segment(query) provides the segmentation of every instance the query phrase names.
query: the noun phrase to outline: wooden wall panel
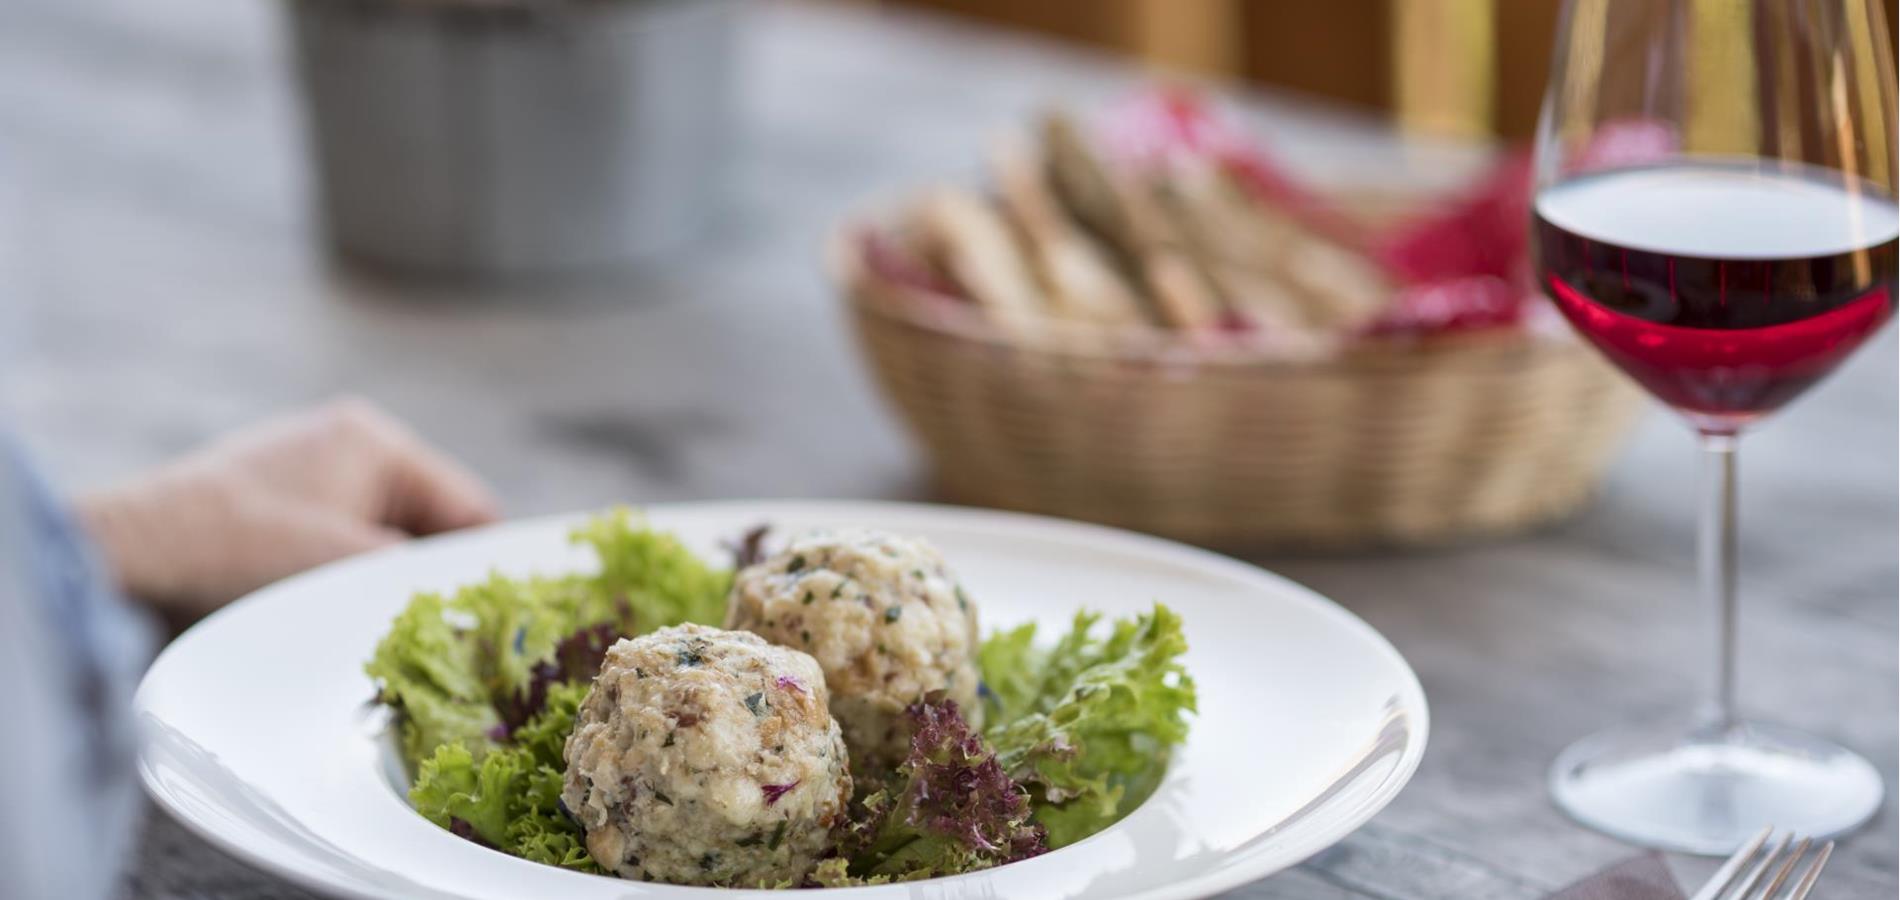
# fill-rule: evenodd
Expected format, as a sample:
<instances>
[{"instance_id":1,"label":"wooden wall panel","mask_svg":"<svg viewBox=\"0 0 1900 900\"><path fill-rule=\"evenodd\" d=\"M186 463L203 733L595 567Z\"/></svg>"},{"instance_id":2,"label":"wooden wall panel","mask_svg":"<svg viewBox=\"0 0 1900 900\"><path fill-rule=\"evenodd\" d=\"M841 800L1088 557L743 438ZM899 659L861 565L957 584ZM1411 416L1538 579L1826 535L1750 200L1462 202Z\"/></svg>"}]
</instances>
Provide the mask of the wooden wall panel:
<instances>
[{"instance_id":1,"label":"wooden wall panel","mask_svg":"<svg viewBox=\"0 0 1900 900\"><path fill-rule=\"evenodd\" d=\"M1254 0L1245 4L1239 31L1244 37L1242 72L1248 77L1269 84L1328 97L1363 107L1387 109L1392 103L1390 36L1393 19L1387 0L1327 0L1318 3L1299 0Z\"/></svg>"},{"instance_id":2,"label":"wooden wall panel","mask_svg":"<svg viewBox=\"0 0 1900 900\"><path fill-rule=\"evenodd\" d=\"M1496 5L1498 76L1495 95L1496 131L1504 135L1528 138L1534 130L1549 70L1550 54L1561 4L1559 0L1500 0Z\"/></svg>"},{"instance_id":3,"label":"wooden wall panel","mask_svg":"<svg viewBox=\"0 0 1900 900\"><path fill-rule=\"evenodd\" d=\"M1402 98L1434 107L1405 119L1454 131L1484 130L1512 139L1526 139L1533 131L1548 71L1550 52L1562 0L1493 0L1480 18L1471 17L1470 0L879 0L934 9L1123 51L1155 64L1222 75L1236 75L1270 85L1375 110L1392 110ZM1465 111L1436 108L1459 102L1444 89L1398 92L1393 80L1403 58L1394 46L1403 23L1408 34L1435 33L1466 39L1474 26L1493 31L1492 46L1446 61L1445 83L1481 85ZM1884 4L1890 38L1898 26L1892 2ZM1410 55L1409 66L1430 65L1430 50ZM1455 21L1432 21L1433 15L1462 17Z\"/></svg>"}]
</instances>

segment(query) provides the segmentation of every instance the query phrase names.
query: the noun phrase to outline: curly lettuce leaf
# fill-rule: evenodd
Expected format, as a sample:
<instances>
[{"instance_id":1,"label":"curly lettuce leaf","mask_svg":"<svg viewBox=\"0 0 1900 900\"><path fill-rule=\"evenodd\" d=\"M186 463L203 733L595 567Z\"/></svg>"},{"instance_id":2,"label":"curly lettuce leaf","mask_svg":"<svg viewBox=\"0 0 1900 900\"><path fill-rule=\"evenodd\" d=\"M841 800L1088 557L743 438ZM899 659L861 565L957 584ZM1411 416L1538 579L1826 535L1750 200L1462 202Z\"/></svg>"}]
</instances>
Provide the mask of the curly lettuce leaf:
<instances>
[{"instance_id":1,"label":"curly lettuce leaf","mask_svg":"<svg viewBox=\"0 0 1900 900\"><path fill-rule=\"evenodd\" d=\"M463 641L473 644L477 673L491 698L502 698L527 687L533 681L535 665L553 656L557 643L578 629L602 623L626 626L632 625L600 599L601 591L585 576L512 578L495 573L483 582L461 588L451 597L450 606L468 626L461 631Z\"/></svg>"},{"instance_id":2,"label":"curly lettuce leaf","mask_svg":"<svg viewBox=\"0 0 1900 900\"><path fill-rule=\"evenodd\" d=\"M530 753L536 765L528 774L518 801L523 812L509 825L509 847L515 855L535 861L590 871L599 871L585 848L582 830L561 808L561 796L565 766L563 747L573 728L578 709L591 687L591 674L586 678L557 683L549 688L545 710L516 732L514 751Z\"/></svg>"},{"instance_id":3,"label":"curly lettuce leaf","mask_svg":"<svg viewBox=\"0 0 1900 900\"><path fill-rule=\"evenodd\" d=\"M396 619L365 669L380 682L378 700L400 709L400 733L404 758L412 766L439 747L454 745L469 753L483 753L491 742L488 733L500 720L489 700L489 692L481 677L478 647L447 621L445 601L437 594L419 593Z\"/></svg>"},{"instance_id":4,"label":"curly lettuce leaf","mask_svg":"<svg viewBox=\"0 0 1900 900\"><path fill-rule=\"evenodd\" d=\"M1099 614L1079 612L1069 633L1048 649L1035 647L1033 624L992 636L979 651L991 724L987 735L1005 772L1029 789L1036 821L1047 830L1049 847L1062 847L1107 827L1140 802L1160 782L1171 747L1186 739L1188 714L1195 710L1195 686L1179 659L1187 647L1179 616L1159 603L1147 614L1114 622L1103 638L1095 635Z\"/></svg>"},{"instance_id":5,"label":"curly lettuce leaf","mask_svg":"<svg viewBox=\"0 0 1900 900\"><path fill-rule=\"evenodd\" d=\"M980 735L971 730L954 702L936 692L905 710L913 730L912 748L886 788L870 795L863 803L839 850L851 861L845 874L858 879L886 878L904 880L975 871L1045 853L1043 829L1032 821L1028 794L1008 776ZM836 871L822 876L837 882Z\"/></svg>"},{"instance_id":6,"label":"curly lettuce leaf","mask_svg":"<svg viewBox=\"0 0 1900 900\"><path fill-rule=\"evenodd\" d=\"M626 510L616 510L579 527L572 536L576 543L591 544L600 559L601 569L595 583L618 606L626 607L639 627L638 633L687 622L719 626L723 621L733 573L705 565L670 533L632 525Z\"/></svg>"},{"instance_id":7,"label":"curly lettuce leaf","mask_svg":"<svg viewBox=\"0 0 1900 900\"><path fill-rule=\"evenodd\" d=\"M1043 692L1044 658L1047 654L1035 646L1037 627L1033 622L1009 630L994 632L979 645L976 660L981 678L979 699L985 708L985 721L990 724L988 731L995 731L999 725L1012 722L1026 714Z\"/></svg>"},{"instance_id":8,"label":"curly lettuce leaf","mask_svg":"<svg viewBox=\"0 0 1900 900\"><path fill-rule=\"evenodd\" d=\"M466 747L456 743L442 745L422 763L410 792L411 806L442 828L454 830L458 820L471 828L476 836L492 846L505 839L509 818L504 788L512 783L518 772L519 759L503 759L505 753L488 754L494 761L478 763Z\"/></svg>"},{"instance_id":9,"label":"curly lettuce leaf","mask_svg":"<svg viewBox=\"0 0 1900 900\"><path fill-rule=\"evenodd\" d=\"M441 826L483 844L534 861L589 871L599 871L586 850L582 832L560 808L563 767L562 748L577 710L590 686L584 681L557 683L549 688L545 710L517 731L515 743L492 749L478 760L460 744L444 744L422 763L410 792L411 805L422 815Z\"/></svg>"},{"instance_id":10,"label":"curly lettuce leaf","mask_svg":"<svg viewBox=\"0 0 1900 900\"><path fill-rule=\"evenodd\" d=\"M809 886L825 888L840 888L876 885L888 883L892 880L887 876L860 876L851 874L848 860L842 857L832 857L820 861L807 878Z\"/></svg>"},{"instance_id":11,"label":"curly lettuce leaf","mask_svg":"<svg viewBox=\"0 0 1900 900\"><path fill-rule=\"evenodd\" d=\"M597 575L513 578L497 574L449 595L418 594L394 623L365 669L380 685L378 699L399 711L404 758L413 772L443 744L460 744L475 761L506 743L513 731L537 712L547 683L572 672L547 673L546 666L557 665L562 641L585 630L609 626L612 636L631 636L685 621L719 624L731 573L706 565L671 535L646 527L622 510L598 517L573 531L572 541L593 547L600 562Z\"/></svg>"}]
</instances>

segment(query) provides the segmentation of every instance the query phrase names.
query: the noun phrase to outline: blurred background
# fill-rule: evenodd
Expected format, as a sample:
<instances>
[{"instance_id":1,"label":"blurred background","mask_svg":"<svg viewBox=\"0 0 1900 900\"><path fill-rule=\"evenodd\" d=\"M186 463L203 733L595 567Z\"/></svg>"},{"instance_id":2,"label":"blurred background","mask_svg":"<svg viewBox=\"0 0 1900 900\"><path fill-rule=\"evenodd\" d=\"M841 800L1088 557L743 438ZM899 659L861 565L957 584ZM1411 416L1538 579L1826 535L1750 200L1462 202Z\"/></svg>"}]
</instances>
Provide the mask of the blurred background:
<instances>
[{"instance_id":1,"label":"blurred background","mask_svg":"<svg viewBox=\"0 0 1900 900\"><path fill-rule=\"evenodd\" d=\"M876 394L819 251L842 221L935 182L980 183L992 141L1057 104L1088 112L1126 98L1162 73L1237 89L1219 105L1312 190L1444 191L1482 172L1493 146L1522 145L1542 91L1557 0L1308 3L1223 0L756 2L554 4L585 14L524 19L521 4L399 0L227 4L213 0L15 0L0 11L0 340L7 372L0 398L69 480L93 483L260 413L346 389L369 393L474 459L525 512L593 505L611 497L929 493L930 473ZM1713 43L1752 27L1721 3L1699 3Z\"/></svg>"},{"instance_id":2,"label":"blurred background","mask_svg":"<svg viewBox=\"0 0 1900 900\"><path fill-rule=\"evenodd\" d=\"M1411 493L1415 520L1381 528L1420 537L1519 527L1569 513L1591 494L1620 444L1632 395L1597 387L1608 370L1554 354L1512 376L1446 381L1420 396L1493 398L1460 406L1475 423L1511 410L1604 409L1584 415L1511 413L1517 462L1482 465L1495 450L1443 443L1420 455L1406 437L1364 436L1370 422L1413 421L1422 441L1467 429L1432 401L1343 376L1386 405L1282 424L1260 398L1333 396L1263 378L1261 391L1230 394L1240 413L1134 431L1072 429L1077 446L1134 446L1158 479L1130 515L1022 498L1015 485L1047 482L1027 462L1066 458L972 418L955 449L892 359L938 365L924 350L859 338L867 321L825 248L845 224L945 183L985 190L998 135L1028 132L1053 107L1087 118L1169 80L1205 86L1211 112L1262 152L1273 177L1329 202L1380 193L1437 216L1437 237L1414 244L1522 264L1521 194L1482 186L1498 152L1524 147L1545 79L1557 0L1344 0L1323 4L1230 0L879 0L657 0L572 4L419 0L309 0L235 5L211 0L15 0L0 11L0 402L68 484L105 482L242 421L339 392L362 392L412 420L497 482L516 513L711 495L945 496L945 459L974 460L951 498L1020 505L1215 540L1234 520L1279 521L1272 490L1325 482L1315 506L1380 507L1354 499L1415 459L1440 459L1441 480ZM1180 517L1234 494L1222 479L1258 470L1266 500L1199 531ZM1716 48L1758 28L1738 4L1689 0L1700 33ZM1330 445L1367 447L1365 466L1331 466L1325 479L1283 461L1339 458ZM1341 244L1403 243L1401 229L1353 225ZM967 386L944 376L945 394L1043 396L1053 391ZM1474 506L1463 522L1424 522L1451 497ZM1231 446L1214 464L1175 453L1181 443ZM1558 459L1568 474L1548 497L1529 490ZM1092 476L1068 487L1082 499L1128 479ZM1212 437L1236 417L1259 425L1233 440ZM1746 76L1716 55L1709 72L1720 83ZM1560 400L1538 393L1553 378L1579 386ZM989 421L1045 422L1002 405ZM1296 231L1339 232L1294 215ZM1458 490L1488 472L1493 488ZM1313 439L1279 454L1290 433ZM1331 268L1312 279L1352 282Z\"/></svg>"}]
</instances>

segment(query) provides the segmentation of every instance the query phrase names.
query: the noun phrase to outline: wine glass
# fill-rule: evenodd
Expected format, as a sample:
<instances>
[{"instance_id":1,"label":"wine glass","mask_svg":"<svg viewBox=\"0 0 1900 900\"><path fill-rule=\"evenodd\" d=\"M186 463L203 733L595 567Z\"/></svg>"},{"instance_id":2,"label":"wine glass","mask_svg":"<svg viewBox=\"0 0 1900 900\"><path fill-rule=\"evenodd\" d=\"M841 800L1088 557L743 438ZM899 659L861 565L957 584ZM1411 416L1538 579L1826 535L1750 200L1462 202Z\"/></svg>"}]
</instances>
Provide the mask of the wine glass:
<instances>
[{"instance_id":1,"label":"wine glass","mask_svg":"<svg viewBox=\"0 0 1900 900\"><path fill-rule=\"evenodd\" d=\"M1578 331L1606 357L1686 421L1698 437L1704 470L1697 574L1714 619L1714 686L1706 706L1683 722L1615 727L1565 749L1550 772L1556 804L1583 823L1637 844L1702 854L1727 854L1766 824L1819 838L1853 829L1877 810L1884 787L1867 760L1823 738L1742 718L1736 710L1736 444L1743 431L1818 382L1884 324L1894 309L1900 210L1895 204L1894 63L1880 0L1565 0L1537 138L1533 241L1538 282Z\"/></svg>"}]
</instances>

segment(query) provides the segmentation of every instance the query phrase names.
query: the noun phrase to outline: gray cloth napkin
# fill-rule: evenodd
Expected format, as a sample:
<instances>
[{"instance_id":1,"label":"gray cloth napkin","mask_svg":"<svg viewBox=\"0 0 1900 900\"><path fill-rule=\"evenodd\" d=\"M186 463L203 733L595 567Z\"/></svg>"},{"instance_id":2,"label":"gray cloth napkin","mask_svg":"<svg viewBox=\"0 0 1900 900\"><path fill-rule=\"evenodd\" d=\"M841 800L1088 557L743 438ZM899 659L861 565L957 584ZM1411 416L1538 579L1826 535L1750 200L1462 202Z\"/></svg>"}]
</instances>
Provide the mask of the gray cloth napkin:
<instances>
[{"instance_id":1,"label":"gray cloth napkin","mask_svg":"<svg viewBox=\"0 0 1900 900\"><path fill-rule=\"evenodd\" d=\"M1583 879L1552 895L1548 900L1683 900L1684 894L1677 886L1672 875L1658 854L1651 853L1616 864Z\"/></svg>"}]
</instances>

